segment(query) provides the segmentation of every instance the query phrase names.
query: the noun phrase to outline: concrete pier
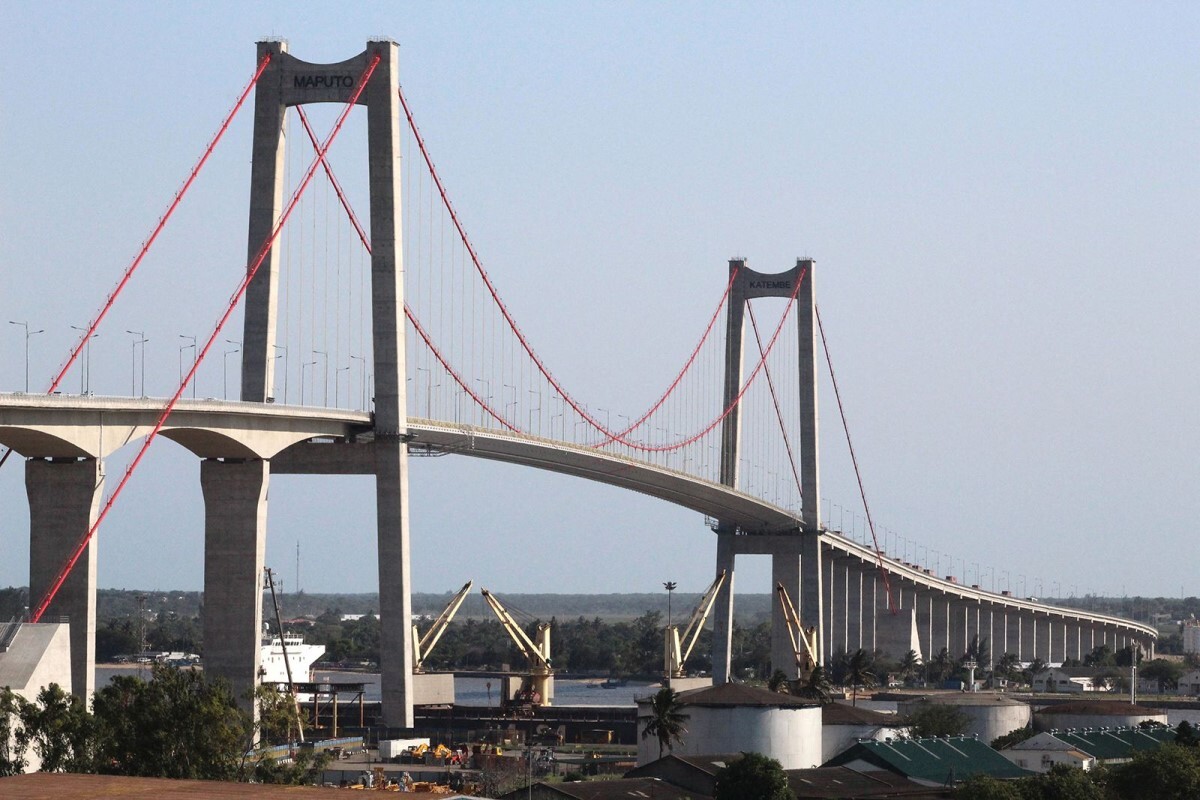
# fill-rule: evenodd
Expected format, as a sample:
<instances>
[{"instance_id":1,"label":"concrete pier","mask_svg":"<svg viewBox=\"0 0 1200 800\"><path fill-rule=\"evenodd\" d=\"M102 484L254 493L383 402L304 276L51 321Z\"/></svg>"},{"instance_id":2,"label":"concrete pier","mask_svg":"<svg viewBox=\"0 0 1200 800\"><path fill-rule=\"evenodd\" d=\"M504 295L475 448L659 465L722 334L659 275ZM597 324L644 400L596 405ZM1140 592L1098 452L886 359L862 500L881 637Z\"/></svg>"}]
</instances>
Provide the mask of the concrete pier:
<instances>
[{"instance_id":1,"label":"concrete pier","mask_svg":"<svg viewBox=\"0 0 1200 800\"><path fill-rule=\"evenodd\" d=\"M95 458L34 459L26 460L26 486L30 518L30 603L39 603L49 590L66 561L96 520L103 485L102 462ZM70 625L71 685L74 695L88 700L94 690L96 613L97 539L93 537L42 617L45 622L69 621Z\"/></svg>"},{"instance_id":2,"label":"concrete pier","mask_svg":"<svg viewBox=\"0 0 1200 800\"><path fill-rule=\"evenodd\" d=\"M265 552L269 463L260 459L230 460L207 459L201 462L201 485L205 509L204 595L203 622L205 671L228 681L240 705L252 710L249 696L258 683L262 634L262 601Z\"/></svg>"}]
</instances>

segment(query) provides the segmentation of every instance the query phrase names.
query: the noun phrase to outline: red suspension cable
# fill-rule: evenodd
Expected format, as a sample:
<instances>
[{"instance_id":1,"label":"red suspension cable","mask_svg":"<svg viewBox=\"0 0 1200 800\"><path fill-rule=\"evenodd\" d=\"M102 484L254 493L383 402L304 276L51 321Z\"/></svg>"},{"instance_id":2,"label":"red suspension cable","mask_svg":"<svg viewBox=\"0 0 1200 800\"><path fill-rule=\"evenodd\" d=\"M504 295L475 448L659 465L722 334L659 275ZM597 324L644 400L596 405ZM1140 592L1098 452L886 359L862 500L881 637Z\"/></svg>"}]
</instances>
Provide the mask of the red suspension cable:
<instances>
[{"instance_id":1,"label":"red suspension cable","mask_svg":"<svg viewBox=\"0 0 1200 800\"><path fill-rule=\"evenodd\" d=\"M880 549L859 466L854 449L845 412L831 358L830 351L818 308L814 305L814 311L831 380L848 447L867 521L871 534L880 573L883 580L888 601L889 610L893 615L898 612L890 583L889 574Z\"/></svg>"},{"instance_id":2,"label":"red suspension cable","mask_svg":"<svg viewBox=\"0 0 1200 800\"><path fill-rule=\"evenodd\" d=\"M403 309L414 328L438 361L459 386L463 388L481 408L502 425L514 432L520 431L505 419L471 389L460 374L453 368L416 317L406 301ZM362 244L368 254L373 253L368 237L340 185L328 161L321 152L320 145L301 107L296 108L303 126L320 160L321 165Z\"/></svg>"},{"instance_id":3,"label":"red suspension cable","mask_svg":"<svg viewBox=\"0 0 1200 800\"><path fill-rule=\"evenodd\" d=\"M414 119L404 94L400 89L399 97L413 135L442 201L475 268L506 323L538 370L560 396L582 419L608 439L601 446L616 442L644 451L659 451L675 449L675 447L659 448L647 447L626 439L625 435L644 422L660 406L679 384L684 374L679 376L649 413L642 416L637 424L620 432L614 432L590 415L580 403L562 386L532 347L509 310L504 303L469 239L450 200ZM701 341L701 346L713 326L711 322ZM717 422L729 413L728 410Z\"/></svg>"},{"instance_id":4,"label":"red suspension cable","mask_svg":"<svg viewBox=\"0 0 1200 800\"><path fill-rule=\"evenodd\" d=\"M153 428L144 441L116 487L101 509L95 521L78 543L31 617L31 622L37 623L49 606L109 512L147 451L167 421L196 372L244 295L245 291L265 259L283 227L315 173L318 165L339 132L381 59L377 53L364 70L355 89L329 135L267 238L262 245L241 279L224 312L183 380L160 414Z\"/></svg>"},{"instance_id":5,"label":"red suspension cable","mask_svg":"<svg viewBox=\"0 0 1200 800\"><path fill-rule=\"evenodd\" d=\"M52 381L46 393L51 395L57 388L121 293L191 186L200 171L203 167L270 62L271 55L268 51L263 57L257 69L188 176L181 188L177 191L171 203L141 247L131 264L127 267L115 288L110 292L101 308L70 353L66 361ZM7 461L12 451L10 447L0 458L0 468Z\"/></svg>"},{"instance_id":6,"label":"red suspension cable","mask_svg":"<svg viewBox=\"0 0 1200 800\"><path fill-rule=\"evenodd\" d=\"M796 463L787 430L784 421L769 365L765 365L764 369L789 462L799 494L803 500L803 491ZM754 334L760 354L764 355L762 342L754 313L752 304L747 302L747 307Z\"/></svg>"}]
</instances>

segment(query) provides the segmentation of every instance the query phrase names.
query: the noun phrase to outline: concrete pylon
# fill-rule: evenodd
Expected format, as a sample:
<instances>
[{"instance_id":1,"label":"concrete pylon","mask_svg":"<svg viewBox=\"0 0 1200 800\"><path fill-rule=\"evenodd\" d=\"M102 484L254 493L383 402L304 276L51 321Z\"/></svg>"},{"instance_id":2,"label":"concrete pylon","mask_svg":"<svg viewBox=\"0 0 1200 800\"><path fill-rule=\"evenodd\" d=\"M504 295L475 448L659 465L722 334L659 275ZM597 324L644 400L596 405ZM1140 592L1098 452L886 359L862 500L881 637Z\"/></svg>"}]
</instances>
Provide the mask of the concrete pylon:
<instances>
[{"instance_id":1,"label":"concrete pylon","mask_svg":"<svg viewBox=\"0 0 1200 800\"><path fill-rule=\"evenodd\" d=\"M778 551L772 553L772 585L783 584L790 596L799 598L799 614L803 626L816 628L818 644L824 641L819 494L816 375L816 331L812 260L798 260L794 268L778 274L762 274L749 268L743 258L729 261L731 285L728 299L723 408L731 408L722 423L720 483L736 488L740 458L741 420L740 407L734 404L744 380L744 329L746 301L762 297L796 298L799 342L799 384L801 423L801 485L804 498L802 539L799 556L793 543L781 542ZM740 531L728 522L718 521L718 570L727 569L727 581L718 596L714 611L713 670L715 683L728 680L728 665L731 659L735 540L737 534L768 533L764 531ZM796 660L782 607L772 602L772 668L795 678Z\"/></svg>"},{"instance_id":2,"label":"concrete pylon","mask_svg":"<svg viewBox=\"0 0 1200 800\"><path fill-rule=\"evenodd\" d=\"M97 459L34 459L26 460L26 487L30 517L30 601L37 604L48 592L62 567L96 520L103 483L102 462ZM55 622L64 617L70 622L71 669L72 693L88 701L95 688L95 640L96 618L97 539L94 535L43 616L44 622Z\"/></svg>"},{"instance_id":3,"label":"concrete pylon","mask_svg":"<svg viewBox=\"0 0 1200 800\"><path fill-rule=\"evenodd\" d=\"M413 726L410 553L408 511L407 418L400 172L400 112L397 44L389 40L372 40L358 56L333 64L306 63L289 54L285 42L259 42L257 58L272 57L256 88L248 254L253 262L282 210L285 110L292 105L347 102L372 57L381 58L357 103L367 107L368 163L370 202L373 373L374 377L374 468L377 502L383 714L389 726ZM278 255L273 247L248 288L243 343L242 400L265 403L273 399L278 278Z\"/></svg>"}]
</instances>

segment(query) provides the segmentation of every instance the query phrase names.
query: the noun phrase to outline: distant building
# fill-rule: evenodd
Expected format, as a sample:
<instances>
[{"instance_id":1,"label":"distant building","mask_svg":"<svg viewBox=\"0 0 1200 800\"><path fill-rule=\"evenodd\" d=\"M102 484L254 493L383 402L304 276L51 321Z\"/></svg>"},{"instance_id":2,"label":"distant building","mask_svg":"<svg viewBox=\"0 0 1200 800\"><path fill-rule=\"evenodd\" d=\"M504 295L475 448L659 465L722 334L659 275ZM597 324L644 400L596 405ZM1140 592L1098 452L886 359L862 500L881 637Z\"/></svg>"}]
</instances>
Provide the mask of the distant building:
<instances>
[{"instance_id":1,"label":"distant building","mask_svg":"<svg viewBox=\"0 0 1200 800\"><path fill-rule=\"evenodd\" d=\"M1032 687L1034 692L1061 693L1077 693L1107 690L1107 679L1103 677L1097 677L1097 670L1093 668L1075 668L1059 667L1046 669L1034 675L1032 679Z\"/></svg>"},{"instance_id":2,"label":"distant building","mask_svg":"<svg viewBox=\"0 0 1200 800\"><path fill-rule=\"evenodd\" d=\"M1193 669L1186 672L1179 678L1178 685L1178 693L1184 695L1200 695L1200 670Z\"/></svg>"},{"instance_id":3,"label":"distant building","mask_svg":"<svg viewBox=\"0 0 1200 800\"><path fill-rule=\"evenodd\" d=\"M1183 621L1182 634L1184 653L1200 653L1200 620L1193 618Z\"/></svg>"},{"instance_id":4,"label":"distant building","mask_svg":"<svg viewBox=\"0 0 1200 800\"><path fill-rule=\"evenodd\" d=\"M1019 767L1037 772L1047 772L1055 765L1066 764L1088 770L1098 763L1117 764L1128 762L1136 752L1157 749L1161 744L1175 741L1175 730L1168 728L1101 728L1042 732L1022 742L1014 744L1001 751L1003 756Z\"/></svg>"},{"instance_id":5,"label":"distant building","mask_svg":"<svg viewBox=\"0 0 1200 800\"><path fill-rule=\"evenodd\" d=\"M883 770L894 773L927 786L944 786L953 784L976 775L985 775L999 779L1023 778L1030 774L978 739L963 737L930 738L858 743L823 766L844 766L856 771Z\"/></svg>"}]
</instances>

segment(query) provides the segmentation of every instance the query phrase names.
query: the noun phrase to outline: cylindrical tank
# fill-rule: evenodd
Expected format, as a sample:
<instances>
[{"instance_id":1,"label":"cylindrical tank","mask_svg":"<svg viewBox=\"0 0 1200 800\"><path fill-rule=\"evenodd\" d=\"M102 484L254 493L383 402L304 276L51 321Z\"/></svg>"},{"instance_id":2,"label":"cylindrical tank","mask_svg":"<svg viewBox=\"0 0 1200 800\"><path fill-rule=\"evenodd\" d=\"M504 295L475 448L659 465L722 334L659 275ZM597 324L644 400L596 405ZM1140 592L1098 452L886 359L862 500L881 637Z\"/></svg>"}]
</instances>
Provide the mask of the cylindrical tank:
<instances>
[{"instance_id":1,"label":"cylindrical tank","mask_svg":"<svg viewBox=\"0 0 1200 800\"><path fill-rule=\"evenodd\" d=\"M926 696L899 703L899 715L906 718L916 711L929 706L952 706L968 718L967 735L973 735L985 743L989 743L1001 736L1030 724L1031 718L1031 708L1028 704L1007 696L993 693L950 693Z\"/></svg>"},{"instance_id":2,"label":"cylindrical tank","mask_svg":"<svg viewBox=\"0 0 1200 800\"><path fill-rule=\"evenodd\" d=\"M1072 702L1052 705L1038 709L1034 714L1034 728L1039 731L1062 730L1073 728L1136 727L1142 722L1149 720L1167 725L1168 718L1167 711L1120 701L1106 700Z\"/></svg>"},{"instance_id":3,"label":"cylindrical tank","mask_svg":"<svg viewBox=\"0 0 1200 800\"><path fill-rule=\"evenodd\" d=\"M723 684L717 686L680 693L680 713L687 716L682 742L662 754L689 755L734 754L742 752L757 752L779 761L785 770L820 766L822 759L822 715L820 706L792 696L740 684ZM641 766L659 758L659 742L655 736L639 738L637 764ZM638 731L644 730L651 717L651 698L638 699Z\"/></svg>"}]
</instances>

